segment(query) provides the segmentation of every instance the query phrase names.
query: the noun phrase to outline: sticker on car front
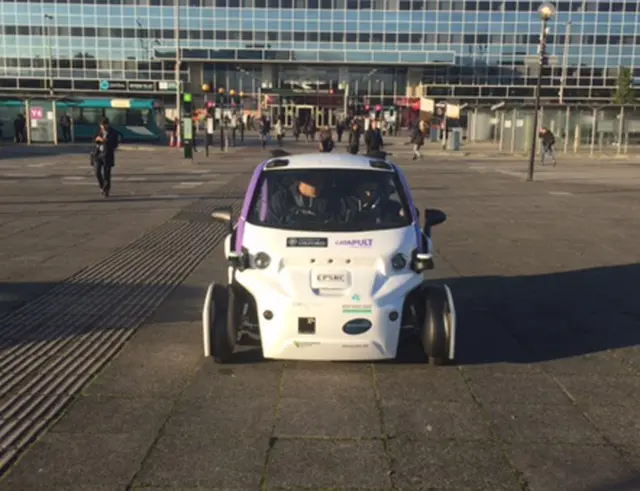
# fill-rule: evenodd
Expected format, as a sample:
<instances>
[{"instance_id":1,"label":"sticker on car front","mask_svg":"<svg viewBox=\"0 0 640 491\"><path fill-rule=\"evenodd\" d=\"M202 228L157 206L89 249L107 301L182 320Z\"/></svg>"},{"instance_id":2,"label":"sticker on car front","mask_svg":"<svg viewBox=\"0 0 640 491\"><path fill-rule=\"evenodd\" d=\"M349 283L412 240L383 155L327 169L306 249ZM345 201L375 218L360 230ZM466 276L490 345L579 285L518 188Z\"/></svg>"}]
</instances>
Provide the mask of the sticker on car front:
<instances>
[{"instance_id":1,"label":"sticker on car front","mask_svg":"<svg viewBox=\"0 0 640 491\"><path fill-rule=\"evenodd\" d=\"M305 237L303 238L286 238L286 247L328 247L328 238L309 238Z\"/></svg>"}]
</instances>

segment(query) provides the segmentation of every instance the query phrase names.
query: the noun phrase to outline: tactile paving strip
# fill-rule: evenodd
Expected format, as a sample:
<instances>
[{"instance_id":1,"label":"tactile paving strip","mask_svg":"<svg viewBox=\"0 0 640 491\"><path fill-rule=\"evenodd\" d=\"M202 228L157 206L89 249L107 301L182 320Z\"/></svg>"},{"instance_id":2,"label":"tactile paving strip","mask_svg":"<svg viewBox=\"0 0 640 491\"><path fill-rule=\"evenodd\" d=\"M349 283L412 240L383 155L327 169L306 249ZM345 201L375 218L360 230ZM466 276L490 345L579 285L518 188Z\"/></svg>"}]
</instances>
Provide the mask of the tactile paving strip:
<instances>
[{"instance_id":1,"label":"tactile paving strip","mask_svg":"<svg viewBox=\"0 0 640 491\"><path fill-rule=\"evenodd\" d=\"M47 293L0 319L0 474L60 412L70 400L94 375L107 362L118 352L139 326L171 292L224 237L226 229L209 217L211 210L221 206L231 206L237 214L241 203L236 193L226 192L190 205L167 222L134 242L116 251L98 263L81 271Z\"/></svg>"}]
</instances>

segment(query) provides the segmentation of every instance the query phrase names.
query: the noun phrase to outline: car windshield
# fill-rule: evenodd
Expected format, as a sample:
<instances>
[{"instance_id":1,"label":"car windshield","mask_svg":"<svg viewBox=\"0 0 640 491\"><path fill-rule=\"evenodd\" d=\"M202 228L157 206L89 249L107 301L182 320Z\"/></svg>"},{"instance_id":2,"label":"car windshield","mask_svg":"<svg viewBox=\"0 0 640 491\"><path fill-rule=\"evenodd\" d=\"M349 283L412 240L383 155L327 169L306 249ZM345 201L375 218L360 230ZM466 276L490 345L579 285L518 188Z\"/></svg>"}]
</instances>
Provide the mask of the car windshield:
<instances>
[{"instance_id":1,"label":"car windshield","mask_svg":"<svg viewBox=\"0 0 640 491\"><path fill-rule=\"evenodd\" d=\"M283 169L263 172L252 201L249 215L246 221L255 225L292 230L332 232L348 232L391 229L409 226L412 222L411 214L403 188L396 173L391 171L340 169L309 169L289 170Z\"/></svg>"}]
</instances>

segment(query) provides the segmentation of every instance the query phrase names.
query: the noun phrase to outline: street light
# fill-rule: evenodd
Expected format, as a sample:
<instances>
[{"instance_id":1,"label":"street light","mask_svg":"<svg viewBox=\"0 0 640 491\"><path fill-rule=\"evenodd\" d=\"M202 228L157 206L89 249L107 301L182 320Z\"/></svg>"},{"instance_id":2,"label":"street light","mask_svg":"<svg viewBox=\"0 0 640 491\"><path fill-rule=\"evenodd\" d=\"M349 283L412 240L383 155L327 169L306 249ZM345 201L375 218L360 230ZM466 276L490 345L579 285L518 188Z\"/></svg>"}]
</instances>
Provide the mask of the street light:
<instances>
[{"instance_id":1,"label":"street light","mask_svg":"<svg viewBox=\"0 0 640 491\"><path fill-rule=\"evenodd\" d=\"M175 65L176 105L177 117L182 119L181 96L181 60L180 31L180 11L181 5L180 0L175 0L174 11L174 32L176 49L175 58Z\"/></svg>"},{"instance_id":2,"label":"street light","mask_svg":"<svg viewBox=\"0 0 640 491\"><path fill-rule=\"evenodd\" d=\"M532 142L527 181L533 181L535 159L536 153L536 145L538 136L537 132L538 120L538 115L540 108L540 98L542 75L542 69L547 63L546 47L547 35L547 26L549 21L555 14L555 8L552 3L545 2L538 7L538 14L542 22L539 46L539 67L536 86L535 98L534 117L532 131Z\"/></svg>"}]
</instances>

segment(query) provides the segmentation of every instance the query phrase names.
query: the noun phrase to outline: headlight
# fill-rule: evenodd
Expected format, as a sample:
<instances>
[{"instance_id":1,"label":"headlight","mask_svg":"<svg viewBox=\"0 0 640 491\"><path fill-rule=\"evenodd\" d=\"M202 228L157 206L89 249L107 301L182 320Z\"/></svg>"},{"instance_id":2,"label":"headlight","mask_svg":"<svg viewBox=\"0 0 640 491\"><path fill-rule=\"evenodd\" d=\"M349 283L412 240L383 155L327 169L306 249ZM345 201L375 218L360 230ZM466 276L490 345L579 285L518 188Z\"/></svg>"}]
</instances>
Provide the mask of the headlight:
<instances>
[{"instance_id":1,"label":"headlight","mask_svg":"<svg viewBox=\"0 0 640 491\"><path fill-rule=\"evenodd\" d=\"M407 259L403 254L399 253L392 257L391 264L393 269L396 270L400 270L404 269L407 265Z\"/></svg>"},{"instance_id":2,"label":"headlight","mask_svg":"<svg viewBox=\"0 0 640 491\"><path fill-rule=\"evenodd\" d=\"M254 256L254 264L256 268L261 269L265 269L269 267L271 260L269 256L265 253L264 252L260 252Z\"/></svg>"}]
</instances>

